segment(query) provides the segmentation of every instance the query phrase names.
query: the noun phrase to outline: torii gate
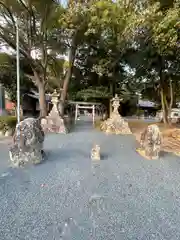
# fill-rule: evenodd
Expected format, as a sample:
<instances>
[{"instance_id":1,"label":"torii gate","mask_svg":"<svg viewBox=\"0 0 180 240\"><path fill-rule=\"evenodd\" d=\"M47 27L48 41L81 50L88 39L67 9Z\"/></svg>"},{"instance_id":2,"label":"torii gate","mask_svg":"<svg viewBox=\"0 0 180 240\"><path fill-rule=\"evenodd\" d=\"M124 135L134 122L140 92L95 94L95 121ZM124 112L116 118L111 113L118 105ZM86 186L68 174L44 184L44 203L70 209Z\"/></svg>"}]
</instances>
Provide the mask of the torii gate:
<instances>
[{"instance_id":1,"label":"torii gate","mask_svg":"<svg viewBox=\"0 0 180 240\"><path fill-rule=\"evenodd\" d=\"M69 101L70 103L75 104L76 108L75 106L75 122L77 121L78 117L78 110L81 109L89 110L90 109L92 110L92 114L93 124L94 126L95 120L95 106L99 105L103 105L101 103L89 102L77 102Z\"/></svg>"}]
</instances>

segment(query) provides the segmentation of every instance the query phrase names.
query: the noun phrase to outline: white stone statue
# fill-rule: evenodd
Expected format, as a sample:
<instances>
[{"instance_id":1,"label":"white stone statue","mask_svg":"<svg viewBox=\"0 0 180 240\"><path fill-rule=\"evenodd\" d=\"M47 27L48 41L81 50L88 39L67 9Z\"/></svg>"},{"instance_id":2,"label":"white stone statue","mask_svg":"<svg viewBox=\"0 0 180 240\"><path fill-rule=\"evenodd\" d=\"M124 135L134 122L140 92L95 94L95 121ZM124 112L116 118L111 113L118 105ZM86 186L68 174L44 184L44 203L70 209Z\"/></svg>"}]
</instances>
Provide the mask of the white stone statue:
<instances>
[{"instance_id":1,"label":"white stone statue","mask_svg":"<svg viewBox=\"0 0 180 240\"><path fill-rule=\"evenodd\" d=\"M95 144L91 151L91 159L94 160L100 160L100 146L96 144L96 146Z\"/></svg>"},{"instance_id":2,"label":"white stone statue","mask_svg":"<svg viewBox=\"0 0 180 240\"><path fill-rule=\"evenodd\" d=\"M52 109L49 115L50 116L59 115L58 107L59 99L59 95L56 90L56 88L51 96L51 101L53 105Z\"/></svg>"},{"instance_id":3,"label":"white stone statue","mask_svg":"<svg viewBox=\"0 0 180 240\"><path fill-rule=\"evenodd\" d=\"M122 99L120 99L116 93L115 96L111 101L112 101L113 111L114 113L118 113L118 109L120 105L120 101L124 100Z\"/></svg>"}]
</instances>

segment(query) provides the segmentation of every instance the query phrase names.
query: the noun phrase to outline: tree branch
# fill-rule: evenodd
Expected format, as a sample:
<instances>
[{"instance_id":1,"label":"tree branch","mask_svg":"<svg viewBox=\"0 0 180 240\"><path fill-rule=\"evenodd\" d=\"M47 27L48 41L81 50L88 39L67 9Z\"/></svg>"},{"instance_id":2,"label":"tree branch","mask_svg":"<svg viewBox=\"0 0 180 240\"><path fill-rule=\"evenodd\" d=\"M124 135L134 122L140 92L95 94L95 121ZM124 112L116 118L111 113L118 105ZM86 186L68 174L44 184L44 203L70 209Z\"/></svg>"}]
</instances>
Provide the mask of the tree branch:
<instances>
[{"instance_id":1,"label":"tree branch","mask_svg":"<svg viewBox=\"0 0 180 240\"><path fill-rule=\"evenodd\" d=\"M13 24L15 28L16 24L13 16L9 8L1 1L0 0L0 5L1 5L5 8L9 15L13 23Z\"/></svg>"}]
</instances>

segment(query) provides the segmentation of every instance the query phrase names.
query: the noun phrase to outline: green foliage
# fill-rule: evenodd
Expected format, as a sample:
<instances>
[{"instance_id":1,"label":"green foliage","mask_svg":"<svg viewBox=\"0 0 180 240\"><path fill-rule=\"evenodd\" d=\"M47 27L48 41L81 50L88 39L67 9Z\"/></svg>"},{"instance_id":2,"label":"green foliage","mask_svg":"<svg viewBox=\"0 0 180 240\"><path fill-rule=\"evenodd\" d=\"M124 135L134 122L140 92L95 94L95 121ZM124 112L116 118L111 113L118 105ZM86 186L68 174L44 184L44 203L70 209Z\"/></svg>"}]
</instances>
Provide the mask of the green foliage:
<instances>
[{"instance_id":1,"label":"green foliage","mask_svg":"<svg viewBox=\"0 0 180 240\"><path fill-rule=\"evenodd\" d=\"M154 3L156 4L149 4L149 6L142 13L141 17L139 19L140 27L146 29L146 39L151 39L152 43L152 44L157 50L159 54L164 55L174 54L174 48L178 48L178 43L180 26L180 22L179 18L180 14L179 6L175 4L165 10L161 8L159 3Z\"/></svg>"},{"instance_id":2,"label":"green foliage","mask_svg":"<svg viewBox=\"0 0 180 240\"><path fill-rule=\"evenodd\" d=\"M5 88L6 92L8 93L8 97L9 97L11 101L16 102L16 88L17 84L16 67L16 61L15 56L11 56L7 54L3 53L1 53L0 56L0 66L1 70L0 75L0 83L2 83ZM29 89L34 87L34 85L26 75L27 70L28 72L28 67L25 63L24 59L20 59L22 60L19 62L23 63L24 66L20 65L22 66L20 69L20 79L21 91L29 91Z\"/></svg>"},{"instance_id":3,"label":"green foliage","mask_svg":"<svg viewBox=\"0 0 180 240\"><path fill-rule=\"evenodd\" d=\"M179 46L180 14L179 5L178 1L168 0L146 0L142 1L132 0L128 1L120 0L115 1L109 0L87 0L68 1L67 6L62 6L58 1L48 0L17 1L19 0L9 1L1 0L0 15L5 21L5 25L0 26L0 40L15 50L15 40L16 34L15 19L18 19L20 34L20 53L23 60L21 63L21 76L22 84L29 86L27 82L27 77L37 84L39 80L42 81L46 90L52 92L54 88L59 88L63 86L65 92L69 88L69 98L86 100L100 98L111 98L115 92L122 96L125 102L135 97L136 91L140 92L151 100L162 101L162 90L166 105L170 104L172 98L171 89L172 87L174 101L180 97L178 89L180 86L180 50ZM15 99L15 88L16 74L15 63L8 56L2 55L0 59L1 70L0 79L14 99ZM33 59L31 55L31 49L38 49L40 53L39 59ZM69 57L68 61L61 60L58 55L68 53ZM34 79L34 72L38 75L40 80ZM27 66L31 66L29 70Z\"/></svg>"},{"instance_id":4,"label":"green foliage","mask_svg":"<svg viewBox=\"0 0 180 240\"><path fill-rule=\"evenodd\" d=\"M78 92L77 93L75 97L78 99L81 99L86 101L90 99L95 99L99 98L101 99L106 98L110 98L111 96L107 88L102 86L98 87L94 87L96 88L90 87L86 89L84 89Z\"/></svg>"},{"instance_id":5,"label":"green foliage","mask_svg":"<svg viewBox=\"0 0 180 240\"><path fill-rule=\"evenodd\" d=\"M132 7L127 7L127 4L123 1L119 1L115 2L107 0L101 0L95 1L92 5L90 9L90 13L91 17L86 34L88 36L93 34L94 35L99 36L97 48L99 47L101 54L98 62L93 67L95 72L102 76L102 75L106 75L110 77L117 77L118 68L120 67L119 64L122 56L129 46L131 45L134 34L134 30L136 26L137 21L137 17L138 17Z\"/></svg>"},{"instance_id":6,"label":"green foliage","mask_svg":"<svg viewBox=\"0 0 180 240\"><path fill-rule=\"evenodd\" d=\"M13 116L1 116L0 119L0 130L1 130L5 131L9 129L13 129L14 130L16 126L17 122L17 118Z\"/></svg>"},{"instance_id":7,"label":"green foliage","mask_svg":"<svg viewBox=\"0 0 180 240\"><path fill-rule=\"evenodd\" d=\"M65 60L63 59L53 58L55 59L51 59L48 64L48 77L46 87L47 92L53 92L55 88L56 89L60 89L60 87L61 87L64 75L64 68Z\"/></svg>"},{"instance_id":8,"label":"green foliage","mask_svg":"<svg viewBox=\"0 0 180 240\"><path fill-rule=\"evenodd\" d=\"M44 99L45 91L45 87L48 80L48 64L59 54L64 53L66 47L63 43L66 41L61 39L61 31L59 23L59 16L63 10L61 6L58 1L50 0L34 0L28 1L16 0L12 1L0 0L0 13L1 21L4 23L0 25L0 40L2 44L6 45L15 51L16 51L16 31L18 25L19 33L19 45L20 57L23 57L29 65L31 69L31 73L28 77L37 87L40 93L40 111L43 116L47 114L46 108L45 97Z\"/></svg>"}]
</instances>

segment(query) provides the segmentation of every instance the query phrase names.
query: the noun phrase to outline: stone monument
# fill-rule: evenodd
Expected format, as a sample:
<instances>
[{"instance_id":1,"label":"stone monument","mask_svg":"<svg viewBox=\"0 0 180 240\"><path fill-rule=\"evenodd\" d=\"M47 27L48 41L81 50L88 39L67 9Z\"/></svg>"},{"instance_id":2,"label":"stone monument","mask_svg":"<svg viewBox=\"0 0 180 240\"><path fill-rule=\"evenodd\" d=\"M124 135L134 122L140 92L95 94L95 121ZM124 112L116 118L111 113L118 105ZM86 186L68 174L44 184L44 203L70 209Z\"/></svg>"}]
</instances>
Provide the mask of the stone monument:
<instances>
[{"instance_id":1,"label":"stone monument","mask_svg":"<svg viewBox=\"0 0 180 240\"><path fill-rule=\"evenodd\" d=\"M161 150L162 138L161 133L158 126L155 124L151 124L153 125L150 125L142 132L140 142L140 148L137 149L137 152L141 155L147 159L152 160L157 159L159 158L160 150Z\"/></svg>"},{"instance_id":2,"label":"stone monument","mask_svg":"<svg viewBox=\"0 0 180 240\"><path fill-rule=\"evenodd\" d=\"M53 105L52 109L48 116L45 118L41 119L41 125L44 131L45 132L58 133L62 133L66 134L67 132L67 128L65 126L64 120L62 116L60 115L58 107L59 101L59 95L55 89L54 92L51 96L51 101Z\"/></svg>"},{"instance_id":3,"label":"stone monument","mask_svg":"<svg viewBox=\"0 0 180 240\"><path fill-rule=\"evenodd\" d=\"M13 143L11 147L10 148L9 153L10 159L13 165L17 167L29 163L37 164L43 161L44 157L43 145L44 139L44 133L41 127L39 119L29 118L27 118L16 125L15 133L13 139Z\"/></svg>"},{"instance_id":4,"label":"stone monument","mask_svg":"<svg viewBox=\"0 0 180 240\"><path fill-rule=\"evenodd\" d=\"M97 161L98 160L99 162L100 158L100 146L98 145L94 145L94 146L91 151L91 158L92 160L96 160Z\"/></svg>"},{"instance_id":5,"label":"stone monument","mask_svg":"<svg viewBox=\"0 0 180 240\"><path fill-rule=\"evenodd\" d=\"M120 105L120 101L123 99L119 99L118 95L116 94L114 98L110 101L112 101L113 111L108 119L101 124L101 130L107 133L124 134L131 134L131 131L129 127L128 122L124 120L120 114L119 115L118 109Z\"/></svg>"}]
</instances>

